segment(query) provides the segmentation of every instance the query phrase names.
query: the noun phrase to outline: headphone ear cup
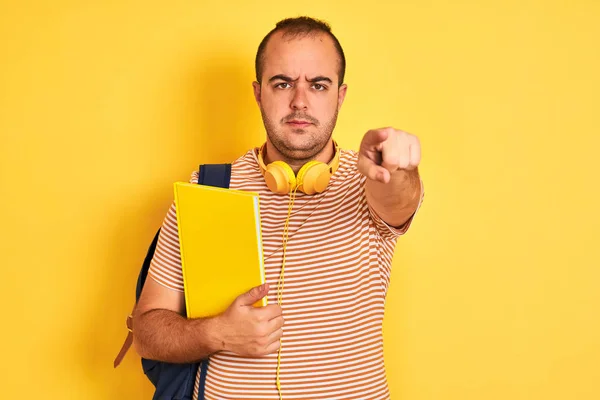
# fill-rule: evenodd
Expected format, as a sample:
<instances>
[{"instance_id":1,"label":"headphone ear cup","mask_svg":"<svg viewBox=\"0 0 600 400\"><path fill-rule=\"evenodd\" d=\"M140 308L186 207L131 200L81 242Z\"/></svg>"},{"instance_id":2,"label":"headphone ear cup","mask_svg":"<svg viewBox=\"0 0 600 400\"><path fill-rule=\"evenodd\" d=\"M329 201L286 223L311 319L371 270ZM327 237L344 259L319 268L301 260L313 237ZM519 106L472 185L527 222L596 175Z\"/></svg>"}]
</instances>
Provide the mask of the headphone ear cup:
<instances>
[{"instance_id":1,"label":"headphone ear cup","mask_svg":"<svg viewBox=\"0 0 600 400\"><path fill-rule=\"evenodd\" d=\"M279 194L287 194L296 189L297 179L291 167L283 161L275 161L267 166L264 176L268 188L273 192Z\"/></svg>"},{"instance_id":2,"label":"headphone ear cup","mask_svg":"<svg viewBox=\"0 0 600 400\"><path fill-rule=\"evenodd\" d=\"M300 189L306 194L310 195L323 192L327 187L332 174L331 173L331 168L327 164L317 161L311 161L304 165L299 172L297 178L297 182Z\"/></svg>"}]
</instances>

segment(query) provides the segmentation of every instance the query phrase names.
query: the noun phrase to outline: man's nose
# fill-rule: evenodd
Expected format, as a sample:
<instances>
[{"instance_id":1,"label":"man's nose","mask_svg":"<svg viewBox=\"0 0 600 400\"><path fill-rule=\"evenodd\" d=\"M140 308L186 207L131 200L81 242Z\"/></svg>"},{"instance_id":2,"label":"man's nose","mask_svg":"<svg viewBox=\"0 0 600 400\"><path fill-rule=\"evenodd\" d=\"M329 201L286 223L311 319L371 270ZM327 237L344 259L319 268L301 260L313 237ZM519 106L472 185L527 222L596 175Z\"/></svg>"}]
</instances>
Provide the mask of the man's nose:
<instances>
[{"instance_id":1,"label":"man's nose","mask_svg":"<svg viewBox=\"0 0 600 400\"><path fill-rule=\"evenodd\" d=\"M293 96L291 102L290 107L295 110L306 110L308 106L308 99L306 95L306 90L302 88L296 87L293 91Z\"/></svg>"}]
</instances>

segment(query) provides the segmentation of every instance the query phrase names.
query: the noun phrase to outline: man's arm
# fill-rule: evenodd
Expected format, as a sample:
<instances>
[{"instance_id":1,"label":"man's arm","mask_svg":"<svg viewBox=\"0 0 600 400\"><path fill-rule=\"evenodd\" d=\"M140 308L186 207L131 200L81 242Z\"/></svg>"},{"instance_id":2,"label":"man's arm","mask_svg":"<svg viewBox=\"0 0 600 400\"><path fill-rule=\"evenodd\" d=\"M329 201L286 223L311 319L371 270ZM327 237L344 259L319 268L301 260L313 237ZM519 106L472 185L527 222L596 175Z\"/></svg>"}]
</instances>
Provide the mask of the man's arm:
<instances>
[{"instance_id":1,"label":"man's arm","mask_svg":"<svg viewBox=\"0 0 600 400\"><path fill-rule=\"evenodd\" d=\"M399 170L391 173L390 183L386 184L374 180L368 179L366 183L366 192L367 200L376 213L389 225L395 227L399 227L406 223L411 216L415 213L419 204L421 193L420 177L416 169L412 171Z\"/></svg>"},{"instance_id":2,"label":"man's arm","mask_svg":"<svg viewBox=\"0 0 600 400\"><path fill-rule=\"evenodd\" d=\"M175 363L186 363L198 361L220 350L215 324L215 318L188 320L182 315L185 310L183 293L163 287L148 276L133 316L133 328L134 346L141 357Z\"/></svg>"},{"instance_id":3,"label":"man's arm","mask_svg":"<svg viewBox=\"0 0 600 400\"><path fill-rule=\"evenodd\" d=\"M184 293L166 288L148 277L133 316L133 329L134 345L140 356L144 358L174 363L186 363L195 362L219 351L226 350L249 357L256 357L275 352L279 347L282 333L283 319L280 306L274 305L258 308L253 307L254 303L267 295L269 287L265 285L254 288L238 297L224 313L214 317L198 319L188 319L184 317Z\"/></svg>"},{"instance_id":4,"label":"man's arm","mask_svg":"<svg viewBox=\"0 0 600 400\"><path fill-rule=\"evenodd\" d=\"M360 172L367 177L366 186L366 196L369 204L381 219L391 226L399 227L406 223L416 211L421 198L421 182L417 168L420 162L421 154L419 141L416 136L391 128L386 128L368 131L362 140L359 152L358 167Z\"/></svg>"}]
</instances>

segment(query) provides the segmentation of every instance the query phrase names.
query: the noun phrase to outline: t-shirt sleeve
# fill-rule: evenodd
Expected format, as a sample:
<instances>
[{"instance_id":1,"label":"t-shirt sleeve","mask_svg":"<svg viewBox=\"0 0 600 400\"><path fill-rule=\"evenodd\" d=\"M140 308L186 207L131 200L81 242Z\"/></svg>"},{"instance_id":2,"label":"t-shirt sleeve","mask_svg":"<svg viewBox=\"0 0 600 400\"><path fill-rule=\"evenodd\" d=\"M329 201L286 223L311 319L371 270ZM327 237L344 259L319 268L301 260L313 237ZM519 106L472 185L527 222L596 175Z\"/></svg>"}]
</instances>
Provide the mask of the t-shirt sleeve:
<instances>
[{"instance_id":1,"label":"t-shirt sleeve","mask_svg":"<svg viewBox=\"0 0 600 400\"><path fill-rule=\"evenodd\" d=\"M402 226L396 227L391 226L384 221L367 202L368 206L369 212L379 234L383 239L393 240L406 233L410 227L416 215L420 208L424 198L424 188L422 180L420 180L420 197L418 205L415 211L411 216Z\"/></svg>"},{"instance_id":2,"label":"t-shirt sleeve","mask_svg":"<svg viewBox=\"0 0 600 400\"><path fill-rule=\"evenodd\" d=\"M184 289L179 240L175 203L173 203L170 208L163 222L154 255L150 265L148 275L158 283L172 290L183 292Z\"/></svg>"}]
</instances>

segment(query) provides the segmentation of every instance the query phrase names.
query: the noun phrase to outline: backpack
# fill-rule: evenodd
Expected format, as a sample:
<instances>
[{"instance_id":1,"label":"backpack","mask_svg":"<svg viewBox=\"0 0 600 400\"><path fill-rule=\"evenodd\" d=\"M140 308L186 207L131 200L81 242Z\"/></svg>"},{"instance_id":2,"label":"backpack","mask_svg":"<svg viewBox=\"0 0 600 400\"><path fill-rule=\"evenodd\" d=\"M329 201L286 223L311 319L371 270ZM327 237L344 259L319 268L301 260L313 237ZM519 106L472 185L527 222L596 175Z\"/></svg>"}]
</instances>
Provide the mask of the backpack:
<instances>
[{"instance_id":1,"label":"backpack","mask_svg":"<svg viewBox=\"0 0 600 400\"><path fill-rule=\"evenodd\" d=\"M199 367L200 371L199 399L204 399L204 388L208 367L208 359L193 364L174 364L141 358L142 370L155 387L154 400L192 400L193 392L196 377ZM199 169L198 184L225 188L229 188L231 173L231 164L202 164ZM136 304L139 299L157 244L160 232L159 228L148 250L138 277L136 288ZM129 332L119 353L114 361L115 368L119 365L133 342L132 321L133 312L127 318L126 324Z\"/></svg>"}]
</instances>

